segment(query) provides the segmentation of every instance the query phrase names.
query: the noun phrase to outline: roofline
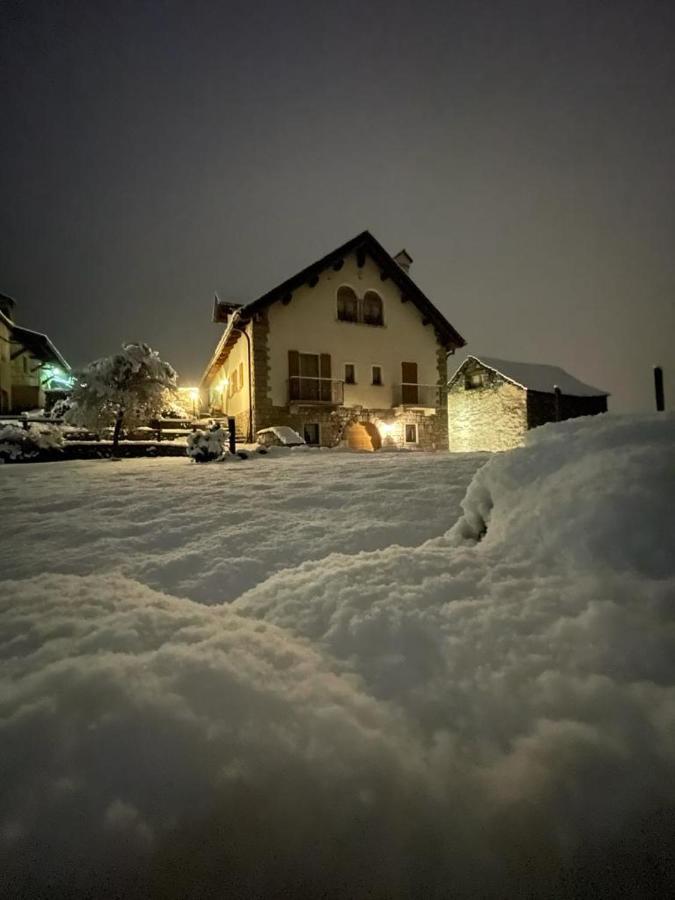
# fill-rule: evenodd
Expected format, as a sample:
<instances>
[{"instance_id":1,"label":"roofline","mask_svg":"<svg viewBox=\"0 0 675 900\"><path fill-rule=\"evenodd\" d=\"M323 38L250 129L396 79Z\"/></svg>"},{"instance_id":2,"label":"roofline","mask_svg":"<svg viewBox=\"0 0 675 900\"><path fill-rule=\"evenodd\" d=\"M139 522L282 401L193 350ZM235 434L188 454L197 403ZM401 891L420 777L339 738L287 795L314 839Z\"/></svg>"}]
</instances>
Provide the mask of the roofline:
<instances>
[{"instance_id":1,"label":"roofline","mask_svg":"<svg viewBox=\"0 0 675 900\"><path fill-rule=\"evenodd\" d=\"M482 366L497 374L505 380L526 391L533 393L540 393L551 394L555 391L540 391L526 386L504 373L504 372L485 362L479 357L469 353L448 381L448 387L452 384L462 368L471 359L477 362ZM598 390L598 394L588 395L566 394L562 392L564 396L603 396L608 397L611 395L607 392ZM524 363L522 365L537 365L539 364ZM549 364L540 364L544 366Z\"/></svg>"},{"instance_id":2,"label":"roofline","mask_svg":"<svg viewBox=\"0 0 675 900\"><path fill-rule=\"evenodd\" d=\"M313 276L317 276L329 266L341 258L361 249L369 253L385 274L395 282L403 294L409 297L434 326L444 347L453 351L466 345L466 341L377 240L368 230L365 230L269 290L253 301L235 310L204 371L200 384L205 383L236 323L246 324L254 315L285 295L289 294L303 285Z\"/></svg>"},{"instance_id":3,"label":"roofline","mask_svg":"<svg viewBox=\"0 0 675 900\"><path fill-rule=\"evenodd\" d=\"M13 332L23 332L34 335L44 340L62 367L63 367L68 371L72 371L70 366L62 355L55 346L51 340L46 334L11 323Z\"/></svg>"}]
</instances>

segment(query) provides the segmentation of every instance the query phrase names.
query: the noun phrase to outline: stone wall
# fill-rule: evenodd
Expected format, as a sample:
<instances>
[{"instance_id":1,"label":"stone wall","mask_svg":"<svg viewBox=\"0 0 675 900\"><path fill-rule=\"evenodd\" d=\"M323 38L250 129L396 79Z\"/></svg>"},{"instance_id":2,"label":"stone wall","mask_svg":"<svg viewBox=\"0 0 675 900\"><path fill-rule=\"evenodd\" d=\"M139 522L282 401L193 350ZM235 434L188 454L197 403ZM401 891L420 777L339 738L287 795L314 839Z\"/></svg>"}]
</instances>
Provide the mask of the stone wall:
<instances>
[{"instance_id":1,"label":"stone wall","mask_svg":"<svg viewBox=\"0 0 675 900\"><path fill-rule=\"evenodd\" d=\"M502 378L498 375L471 362L463 371L463 375L481 372L484 378L483 386L467 388L465 378L461 376L450 386L448 394L448 415L449 449L453 452L495 451L511 449L522 444L527 427L527 392Z\"/></svg>"}]
</instances>

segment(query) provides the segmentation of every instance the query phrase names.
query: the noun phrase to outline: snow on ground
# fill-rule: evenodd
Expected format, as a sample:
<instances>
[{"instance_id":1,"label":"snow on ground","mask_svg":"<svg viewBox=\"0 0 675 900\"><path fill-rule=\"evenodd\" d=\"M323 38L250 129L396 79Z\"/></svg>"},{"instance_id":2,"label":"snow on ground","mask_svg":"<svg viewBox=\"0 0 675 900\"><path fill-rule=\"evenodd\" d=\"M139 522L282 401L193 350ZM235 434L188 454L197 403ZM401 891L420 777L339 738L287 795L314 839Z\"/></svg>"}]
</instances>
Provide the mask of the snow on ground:
<instances>
[{"instance_id":1,"label":"snow on ground","mask_svg":"<svg viewBox=\"0 0 675 900\"><path fill-rule=\"evenodd\" d=\"M0 468L0 486L12 537L3 543L0 599L2 794L0 798L0 871L15 895L214 896L433 897L576 896L667 897L675 886L672 833L675 827L675 469L675 419L604 417L539 428L528 447L495 456L288 454L229 466L192 466L173 460L49 464Z\"/></svg>"}]
</instances>

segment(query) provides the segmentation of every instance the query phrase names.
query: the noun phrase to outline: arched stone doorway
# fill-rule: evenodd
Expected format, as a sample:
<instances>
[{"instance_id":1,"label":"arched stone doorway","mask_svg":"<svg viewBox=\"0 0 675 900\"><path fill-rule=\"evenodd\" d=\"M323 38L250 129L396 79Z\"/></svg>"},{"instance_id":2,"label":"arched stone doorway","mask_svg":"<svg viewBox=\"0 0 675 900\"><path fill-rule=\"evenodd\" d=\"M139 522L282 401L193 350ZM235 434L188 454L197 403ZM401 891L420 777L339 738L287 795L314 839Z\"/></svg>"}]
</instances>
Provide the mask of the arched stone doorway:
<instances>
[{"instance_id":1,"label":"arched stone doorway","mask_svg":"<svg viewBox=\"0 0 675 900\"><path fill-rule=\"evenodd\" d=\"M372 452L381 448L381 437L376 427L371 422L351 422L345 428L343 438L346 444L350 449L355 450Z\"/></svg>"}]
</instances>

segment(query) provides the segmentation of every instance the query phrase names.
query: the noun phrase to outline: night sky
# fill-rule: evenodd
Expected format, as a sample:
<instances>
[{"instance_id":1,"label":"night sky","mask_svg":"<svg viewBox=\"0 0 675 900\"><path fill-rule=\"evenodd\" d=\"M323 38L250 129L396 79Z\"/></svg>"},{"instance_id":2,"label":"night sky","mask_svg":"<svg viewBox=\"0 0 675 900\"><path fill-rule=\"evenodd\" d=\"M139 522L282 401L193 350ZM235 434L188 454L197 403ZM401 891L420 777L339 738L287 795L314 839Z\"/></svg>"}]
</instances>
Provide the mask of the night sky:
<instances>
[{"instance_id":1,"label":"night sky","mask_svg":"<svg viewBox=\"0 0 675 900\"><path fill-rule=\"evenodd\" d=\"M562 365L579 377L611 392L614 411L651 408L651 365L666 365L670 407L675 398L675 2L399 2L193 2L49 2L0 0L2 146L0 152L0 291L15 296L19 323L48 333L74 366L114 351L123 340L146 340L178 369L185 384L199 378L220 331L210 320L213 295L248 301L367 227L392 253L405 246L414 258L411 275L468 341L468 352Z\"/></svg>"}]
</instances>

